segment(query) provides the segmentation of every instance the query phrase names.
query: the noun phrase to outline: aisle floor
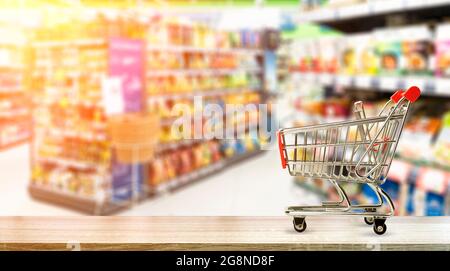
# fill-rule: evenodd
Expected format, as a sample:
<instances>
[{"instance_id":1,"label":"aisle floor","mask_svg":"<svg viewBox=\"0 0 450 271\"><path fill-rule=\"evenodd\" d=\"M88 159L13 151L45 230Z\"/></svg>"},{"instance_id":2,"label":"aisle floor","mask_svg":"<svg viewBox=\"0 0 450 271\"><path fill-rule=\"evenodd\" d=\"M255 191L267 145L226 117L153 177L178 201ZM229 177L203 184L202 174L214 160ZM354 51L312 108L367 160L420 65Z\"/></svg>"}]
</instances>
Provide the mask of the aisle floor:
<instances>
[{"instance_id":1,"label":"aisle floor","mask_svg":"<svg viewBox=\"0 0 450 271\"><path fill-rule=\"evenodd\" d=\"M163 194L147 200L116 215L148 216L153 215L221 215L272 216L283 215L284 208L291 204L313 204L319 202L319 197L295 185L287 172L281 169L277 152L273 150L242 162L216 174L172 192ZM0 171L2 175L0 186L1 191L0 202L0 215L33 215L37 216L50 215L84 215L82 213L36 200L28 195L27 187L30 175L29 164L29 149L27 144L0 153Z\"/></svg>"}]
</instances>

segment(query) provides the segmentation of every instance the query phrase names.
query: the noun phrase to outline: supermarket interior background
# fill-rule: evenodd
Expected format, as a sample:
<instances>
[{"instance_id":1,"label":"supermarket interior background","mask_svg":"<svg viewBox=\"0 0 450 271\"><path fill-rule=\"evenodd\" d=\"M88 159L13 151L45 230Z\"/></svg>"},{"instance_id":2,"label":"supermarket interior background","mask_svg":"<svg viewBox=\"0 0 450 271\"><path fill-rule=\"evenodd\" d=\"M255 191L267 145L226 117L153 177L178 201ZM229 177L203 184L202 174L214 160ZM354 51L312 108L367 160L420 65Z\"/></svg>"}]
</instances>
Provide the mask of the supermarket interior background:
<instances>
[{"instance_id":1,"label":"supermarket interior background","mask_svg":"<svg viewBox=\"0 0 450 271\"><path fill-rule=\"evenodd\" d=\"M394 91L413 85L422 88L422 98L413 105L386 182L382 186L394 200L397 215L439 216L450 214L450 0L230 0L208 1L133 0L103 1L24 0L18 1L2 0L0 6L0 215L217 215L282 216L286 206L294 204L314 204L337 197L328 181L290 176L281 166L275 133L278 128L324 123L354 118L352 108L354 101L363 101L368 115L375 115ZM197 102L203 105L256 105L256 109L234 114L223 113L208 119L200 114ZM352 202L371 202L375 195L363 184L343 184ZM212 127L226 134L230 128L240 127L244 133L227 137L191 136L196 132L204 132ZM135 149L127 147L127 136L152 141ZM181 116L191 129L174 125ZM123 121L125 112L130 119Z\"/></svg>"}]
</instances>

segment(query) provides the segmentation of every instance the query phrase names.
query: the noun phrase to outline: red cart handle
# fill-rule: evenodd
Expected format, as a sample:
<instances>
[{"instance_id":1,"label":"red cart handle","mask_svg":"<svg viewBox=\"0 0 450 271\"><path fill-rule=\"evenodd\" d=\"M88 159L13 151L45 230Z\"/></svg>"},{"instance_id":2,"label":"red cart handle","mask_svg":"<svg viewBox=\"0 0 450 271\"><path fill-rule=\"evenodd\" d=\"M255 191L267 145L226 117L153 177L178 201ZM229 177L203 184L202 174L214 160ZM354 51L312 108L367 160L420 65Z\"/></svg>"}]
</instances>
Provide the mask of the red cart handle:
<instances>
[{"instance_id":1,"label":"red cart handle","mask_svg":"<svg viewBox=\"0 0 450 271\"><path fill-rule=\"evenodd\" d=\"M399 90L395 92L390 98L394 103L396 103L403 97L404 91L405 90Z\"/></svg>"},{"instance_id":2,"label":"red cart handle","mask_svg":"<svg viewBox=\"0 0 450 271\"><path fill-rule=\"evenodd\" d=\"M284 148L285 146L282 140L281 136L281 132L279 130L277 133L278 140L278 144L280 155L281 160L282 168L285 169L287 164L286 161L286 159L284 155Z\"/></svg>"},{"instance_id":3,"label":"red cart handle","mask_svg":"<svg viewBox=\"0 0 450 271\"><path fill-rule=\"evenodd\" d=\"M409 102L413 103L419 98L421 93L420 89L416 86L411 86L407 91L401 90L396 91L391 97L390 99L395 103L397 103L403 98L407 99Z\"/></svg>"},{"instance_id":4,"label":"red cart handle","mask_svg":"<svg viewBox=\"0 0 450 271\"><path fill-rule=\"evenodd\" d=\"M409 102L413 103L419 98L421 94L421 90L416 86L411 86L403 95Z\"/></svg>"}]
</instances>

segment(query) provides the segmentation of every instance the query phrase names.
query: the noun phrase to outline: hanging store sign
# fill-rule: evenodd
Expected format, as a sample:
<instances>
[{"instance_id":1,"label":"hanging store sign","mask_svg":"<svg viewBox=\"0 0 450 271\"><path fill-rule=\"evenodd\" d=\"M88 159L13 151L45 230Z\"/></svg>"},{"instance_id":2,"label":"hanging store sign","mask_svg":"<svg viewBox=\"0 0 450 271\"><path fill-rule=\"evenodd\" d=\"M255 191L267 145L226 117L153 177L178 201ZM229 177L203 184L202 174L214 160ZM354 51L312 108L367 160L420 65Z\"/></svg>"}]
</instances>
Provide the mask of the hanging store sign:
<instances>
[{"instance_id":1,"label":"hanging store sign","mask_svg":"<svg viewBox=\"0 0 450 271\"><path fill-rule=\"evenodd\" d=\"M143 110L144 78L144 66L145 46L144 41L138 40L119 38L114 38L110 40L109 47L109 79L114 82L115 81L120 80L121 93L123 101L123 105L122 112L137 112ZM105 92L105 101L108 101L108 95L117 95L113 88L109 94L107 89ZM115 102L112 111L118 111L117 108L121 103ZM110 84L108 85L117 86L114 84ZM111 100L116 100L113 97ZM108 104L106 106L108 109Z\"/></svg>"}]
</instances>

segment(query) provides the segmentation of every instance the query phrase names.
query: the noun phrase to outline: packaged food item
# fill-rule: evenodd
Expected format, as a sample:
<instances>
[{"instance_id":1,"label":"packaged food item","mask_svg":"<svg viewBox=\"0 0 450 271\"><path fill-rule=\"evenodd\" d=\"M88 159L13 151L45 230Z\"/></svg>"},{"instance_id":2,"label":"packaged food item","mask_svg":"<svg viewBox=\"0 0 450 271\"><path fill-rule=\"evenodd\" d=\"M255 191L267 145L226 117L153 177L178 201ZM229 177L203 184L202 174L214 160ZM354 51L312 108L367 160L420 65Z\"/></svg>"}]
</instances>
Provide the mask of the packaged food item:
<instances>
[{"instance_id":1,"label":"packaged food item","mask_svg":"<svg viewBox=\"0 0 450 271\"><path fill-rule=\"evenodd\" d=\"M401 28L402 48L403 59L402 61L403 67L402 67L405 74L420 75L432 75L432 64L434 61L434 48L431 31L427 25L420 25L418 26L414 26Z\"/></svg>"},{"instance_id":2,"label":"packaged food item","mask_svg":"<svg viewBox=\"0 0 450 271\"><path fill-rule=\"evenodd\" d=\"M319 69L318 67L319 72L330 73L336 73L338 66L338 37L323 37L318 40L319 52L320 50L318 63Z\"/></svg>"},{"instance_id":3,"label":"packaged food item","mask_svg":"<svg viewBox=\"0 0 450 271\"><path fill-rule=\"evenodd\" d=\"M376 51L379 58L380 63L379 72L382 75L400 75L402 70L401 68L402 50L402 44L401 37L399 33L398 29L381 29L374 32L376 40Z\"/></svg>"},{"instance_id":4,"label":"packaged food item","mask_svg":"<svg viewBox=\"0 0 450 271\"><path fill-rule=\"evenodd\" d=\"M179 152L180 158L180 175L188 173L194 168L193 159L193 155L191 149L187 148L188 149L184 149Z\"/></svg>"},{"instance_id":5,"label":"packaged food item","mask_svg":"<svg viewBox=\"0 0 450 271\"><path fill-rule=\"evenodd\" d=\"M150 186L156 186L168 179L167 175L167 171L165 169L164 157L158 157L149 163L149 167L148 182Z\"/></svg>"},{"instance_id":6,"label":"packaged food item","mask_svg":"<svg viewBox=\"0 0 450 271\"><path fill-rule=\"evenodd\" d=\"M446 204L449 181L449 177L447 173L441 170L431 168L423 167L418 169L416 181L416 185L412 191L412 199L414 208L412 213L417 216L442 216L446 214Z\"/></svg>"},{"instance_id":7,"label":"packaged food item","mask_svg":"<svg viewBox=\"0 0 450 271\"><path fill-rule=\"evenodd\" d=\"M235 148L236 142L236 140L230 139L228 140L222 140L221 143L221 151L225 157L230 157L234 156L236 152Z\"/></svg>"},{"instance_id":8,"label":"packaged food item","mask_svg":"<svg viewBox=\"0 0 450 271\"><path fill-rule=\"evenodd\" d=\"M220 160L222 156L220 150L220 146L218 142L216 141L209 141L208 144L210 149L211 157L211 161L212 163L216 162Z\"/></svg>"},{"instance_id":9,"label":"packaged food item","mask_svg":"<svg viewBox=\"0 0 450 271\"><path fill-rule=\"evenodd\" d=\"M340 55L339 72L342 74L351 75L355 75L358 67L357 63L358 63L359 59L356 53L356 45L359 41L358 35L350 35L346 37L339 39L339 51Z\"/></svg>"},{"instance_id":10,"label":"packaged food item","mask_svg":"<svg viewBox=\"0 0 450 271\"><path fill-rule=\"evenodd\" d=\"M434 161L435 161L440 164L446 166L450 166L450 112L448 112L443 116L442 125L439 134L435 143L433 152L434 154Z\"/></svg>"},{"instance_id":11,"label":"packaged food item","mask_svg":"<svg viewBox=\"0 0 450 271\"><path fill-rule=\"evenodd\" d=\"M445 24L437 25L435 32L435 36L436 42L435 40L436 52L436 75L442 77L450 77L450 23Z\"/></svg>"}]
</instances>

